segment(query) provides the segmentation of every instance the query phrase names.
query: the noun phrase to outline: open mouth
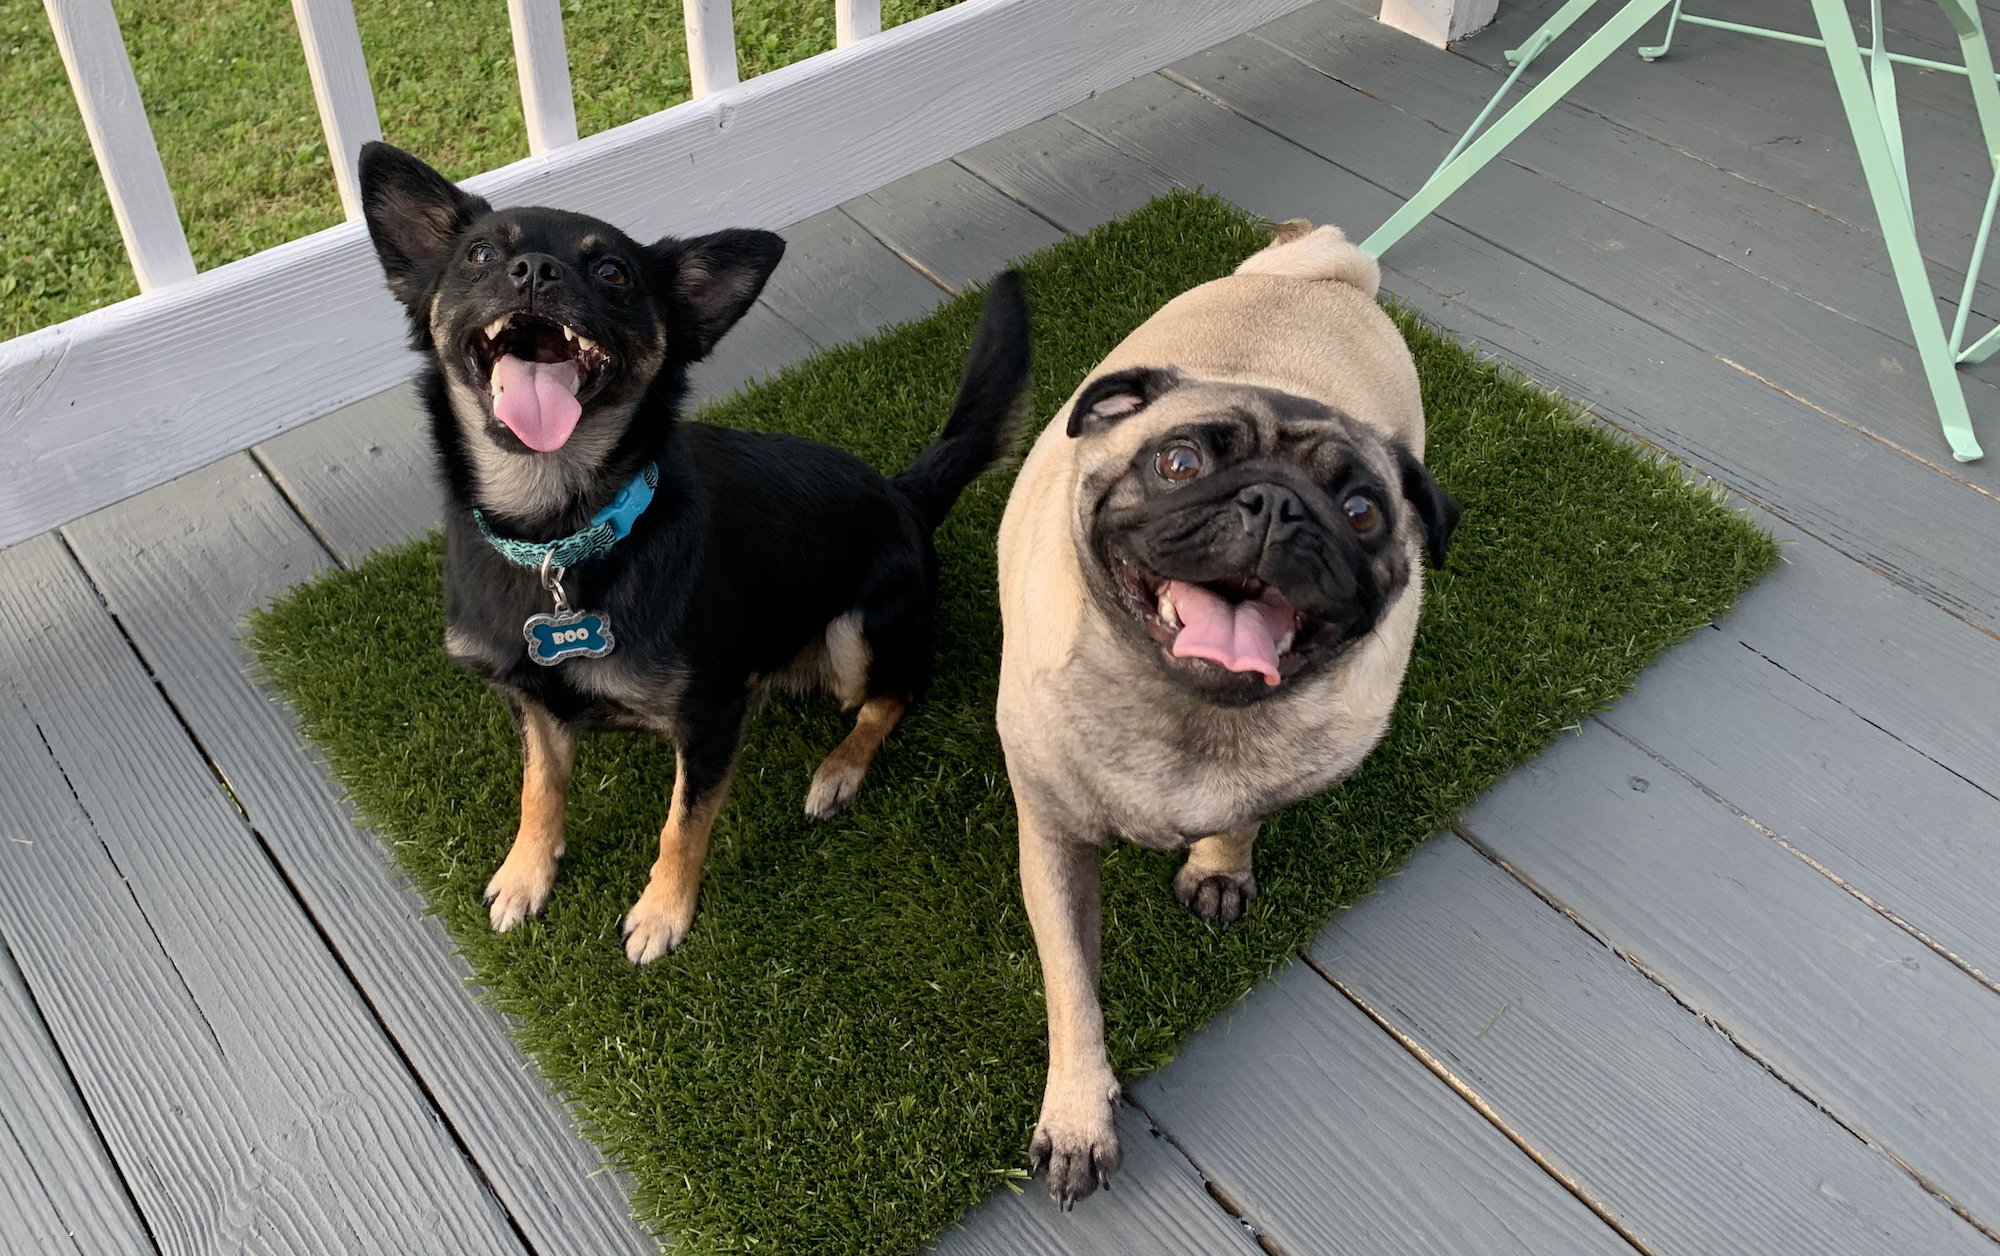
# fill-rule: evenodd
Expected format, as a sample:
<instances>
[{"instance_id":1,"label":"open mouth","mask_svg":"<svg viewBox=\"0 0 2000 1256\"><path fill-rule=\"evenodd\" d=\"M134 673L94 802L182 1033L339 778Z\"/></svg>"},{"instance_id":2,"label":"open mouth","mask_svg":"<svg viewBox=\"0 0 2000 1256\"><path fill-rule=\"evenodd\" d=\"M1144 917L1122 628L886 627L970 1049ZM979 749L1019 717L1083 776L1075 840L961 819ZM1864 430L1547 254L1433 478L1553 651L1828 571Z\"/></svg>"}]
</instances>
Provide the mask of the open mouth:
<instances>
[{"instance_id":1,"label":"open mouth","mask_svg":"<svg viewBox=\"0 0 2000 1256\"><path fill-rule=\"evenodd\" d=\"M525 311L504 315L472 333L467 348L468 362L477 385L486 392L495 418L507 426L528 448L545 453L560 448L574 431L585 401L602 385L614 363L614 357L599 344L570 327L540 314Z\"/></svg>"},{"instance_id":2,"label":"open mouth","mask_svg":"<svg viewBox=\"0 0 2000 1256\"><path fill-rule=\"evenodd\" d=\"M1193 584L1149 573L1121 554L1112 554L1111 563L1121 601L1160 647L1168 664L1214 677L1227 673L1261 677L1267 686L1275 686L1306 663L1308 652L1330 636L1338 634L1338 625L1318 621L1294 608L1276 587L1252 574Z\"/></svg>"}]
</instances>

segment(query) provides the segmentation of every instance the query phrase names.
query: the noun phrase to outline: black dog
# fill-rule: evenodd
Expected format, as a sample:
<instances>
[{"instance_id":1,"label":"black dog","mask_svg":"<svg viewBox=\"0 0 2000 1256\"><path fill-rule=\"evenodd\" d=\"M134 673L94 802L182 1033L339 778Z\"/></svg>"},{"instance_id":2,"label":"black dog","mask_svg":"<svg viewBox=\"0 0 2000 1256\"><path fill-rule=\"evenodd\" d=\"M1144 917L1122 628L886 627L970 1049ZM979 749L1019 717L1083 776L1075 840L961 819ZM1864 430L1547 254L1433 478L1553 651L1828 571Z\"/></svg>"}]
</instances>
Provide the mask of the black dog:
<instances>
[{"instance_id":1,"label":"black dog","mask_svg":"<svg viewBox=\"0 0 2000 1256\"><path fill-rule=\"evenodd\" d=\"M422 382L446 493L446 650L509 699L521 728L525 765L520 833L485 893L494 929L506 931L546 904L563 847L563 804L579 729L650 730L675 746L678 765L669 814L647 888L622 920L627 957L644 964L677 947L689 932L710 836L750 713L768 686L823 687L860 711L855 729L815 772L805 807L821 819L847 806L881 743L930 678L936 573L932 535L965 486L1001 454L1028 374L1027 314L1017 275L1001 275L991 291L952 412L940 437L892 480L843 451L798 437L742 432L678 420L689 365L707 355L756 298L785 248L776 234L742 229L642 245L602 220L545 208L494 210L405 152L371 142L359 161L366 220L390 287L409 309L415 346L430 359Z\"/></svg>"}]
</instances>

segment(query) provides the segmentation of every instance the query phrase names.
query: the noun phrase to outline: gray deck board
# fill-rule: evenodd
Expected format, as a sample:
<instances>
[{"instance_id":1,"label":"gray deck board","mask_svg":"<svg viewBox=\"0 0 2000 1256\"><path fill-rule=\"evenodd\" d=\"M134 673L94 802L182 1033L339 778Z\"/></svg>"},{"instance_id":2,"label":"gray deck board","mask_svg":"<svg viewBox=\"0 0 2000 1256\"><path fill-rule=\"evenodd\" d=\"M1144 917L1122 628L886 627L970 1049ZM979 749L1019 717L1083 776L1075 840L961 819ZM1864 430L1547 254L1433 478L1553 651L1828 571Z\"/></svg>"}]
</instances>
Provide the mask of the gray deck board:
<instances>
[{"instance_id":1,"label":"gray deck board","mask_svg":"<svg viewBox=\"0 0 2000 1256\"><path fill-rule=\"evenodd\" d=\"M1384 286L1448 328L1488 348L1776 514L1946 606L1985 623L2000 624L2000 577L1987 544L2000 504L1837 423L1571 284L1435 218L1421 225L1386 260ZM1187 186L1202 185L1268 217L1306 216L1367 228L1399 204L1393 195L1190 91L1153 75L1066 111L1077 123Z\"/></svg>"},{"instance_id":2,"label":"gray deck board","mask_svg":"<svg viewBox=\"0 0 2000 1256\"><path fill-rule=\"evenodd\" d=\"M1439 210L1444 218L1719 359L1728 359L1820 409L1934 463L1950 463L1894 278L1855 266L1855 254L1884 255L1881 241L1816 214L1792 214L1765 230L1777 197L1701 162L1588 117L1556 119L1567 126L1532 129ZM1445 134L1417 111L1440 96L1430 82L1379 64L1394 33L1338 5L1327 3L1294 16L1277 35L1305 45L1318 70L1261 39L1245 36L1171 67L1232 108L1403 197L1419 188L1446 147ZM1962 382L1975 415L2000 413L2000 390L1969 376ZM1952 466L1952 476L2000 491L2000 460ZM1497 77L1460 57L1431 58L1439 71L1459 67L1484 90L1499 86ZM1644 144L1663 150L1653 161L1636 150ZM1351 87L1328 74L1359 78Z\"/></svg>"},{"instance_id":3,"label":"gray deck board","mask_svg":"<svg viewBox=\"0 0 2000 1256\"><path fill-rule=\"evenodd\" d=\"M761 300L820 347L833 347L871 334L885 326L923 316L945 298L945 293L867 232L839 208L823 212L781 231L788 244L785 256L764 290Z\"/></svg>"},{"instance_id":4,"label":"gray deck board","mask_svg":"<svg viewBox=\"0 0 2000 1256\"><path fill-rule=\"evenodd\" d=\"M946 1256L1152 1256L1165 1252L1188 1256L1252 1256L1260 1250L1248 1231L1213 1202L1187 1160L1151 1128L1143 1115L1122 1104L1116 1117L1125 1163L1110 1192L1101 1192L1069 1213L1061 1212L1040 1181L1020 1183L1020 1193L1001 1189L940 1237L936 1250Z\"/></svg>"},{"instance_id":5,"label":"gray deck board","mask_svg":"<svg viewBox=\"0 0 2000 1256\"><path fill-rule=\"evenodd\" d=\"M325 554L250 460L241 456L188 475L72 524L65 532L89 573L323 931L521 1230L538 1252L640 1252L654 1249L633 1223L622 1192L595 1150L581 1140L561 1106L523 1063L499 1015L473 1003L461 987L470 975L414 892L400 882L376 838L356 828L279 705L250 682L235 626L244 614L329 564Z\"/></svg>"},{"instance_id":6,"label":"gray deck board","mask_svg":"<svg viewBox=\"0 0 2000 1256\"><path fill-rule=\"evenodd\" d=\"M1991 1244L1887 1157L1847 1133L1662 991L1462 842L1448 836L1434 840L1376 895L1339 916L1310 948L1316 962L1374 1012L1414 1040L1654 1251L1812 1256L1889 1252L1990 1253Z\"/></svg>"},{"instance_id":7,"label":"gray deck board","mask_svg":"<svg viewBox=\"0 0 2000 1256\"><path fill-rule=\"evenodd\" d=\"M1004 195L966 169L946 160L842 204L841 209L872 234L956 292L989 279L1013 259L1063 238L1062 230Z\"/></svg>"},{"instance_id":8,"label":"gray deck board","mask_svg":"<svg viewBox=\"0 0 2000 1256\"><path fill-rule=\"evenodd\" d=\"M2000 1217L2000 1122L2000 999L1642 751L1594 721L1509 778L1472 808L1465 826L1481 845L1698 1011L1727 1027L1733 1038L1820 1105L1992 1227Z\"/></svg>"},{"instance_id":9,"label":"gray deck board","mask_svg":"<svg viewBox=\"0 0 2000 1256\"><path fill-rule=\"evenodd\" d=\"M1883 594L1893 587L1808 539L1790 546L1790 562L1749 593L1738 610L1655 665L1603 721L1779 835L1784 841L2000 985L2000 798L1977 781L1991 775L1997 748L1977 730L1993 728L1993 697L2000 692L2000 643L1927 607ZM1835 697L1814 684L1818 678L1839 694L1843 677L1806 660L1795 673L1784 662L1801 638L1874 639L1872 670L1888 673L1869 687L1889 694L1902 715L1867 692ZM1896 651L1885 638L1926 628L1936 630L1937 652L1917 657ZM1936 746L1931 753L1897 735L1899 726Z\"/></svg>"},{"instance_id":10,"label":"gray deck board","mask_svg":"<svg viewBox=\"0 0 2000 1256\"><path fill-rule=\"evenodd\" d=\"M254 454L338 561L350 566L377 547L392 545L438 525L442 516L442 492L435 480L427 416L413 383L399 386L308 423L255 447Z\"/></svg>"},{"instance_id":11,"label":"gray deck board","mask_svg":"<svg viewBox=\"0 0 2000 1256\"><path fill-rule=\"evenodd\" d=\"M520 1242L347 980L60 543L46 535L0 554L0 665L16 694L5 710L8 770L0 810L32 843L0 846L9 866L0 880L0 926L162 1251L183 1252L273 1244L293 1252L521 1251ZM50 667L40 642L61 639L65 666Z\"/></svg>"},{"instance_id":12,"label":"gray deck board","mask_svg":"<svg viewBox=\"0 0 2000 1256\"><path fill-rule=\"evenodd\" d=\"M148 1256L156 1251L144 1228L15 964L0 937L0 1074L7 1082L0 1090L0 1251ZM32 840L0 821L0 836L14 844ZM0 702L13 702L12 690L0 685Z\"/></svg>"},{"instance_id":13,"label":"gray deck board","mask_svg":"<svg viewBox=\"0 0 2000 1256\"><path fill-rule=\"evenodd\" d=\"M1128 1088L1133 1098L1258 1231L1271 1237L1280 1251L1390 1256L1399 1253L1599 1253L1632 1256L1625 1241L1309 968L1295 963L1192 1036L1180 1056L1162 1071Z\"/></svg>"},{"instance_id":14,"label":"gray deck board","mask_svg":"<svg viewBox=\"0 0 2000 1256\"><path fill-rule=\"evenodd\" d=\"M1176 186L1174 181L1057 114L958 155L957 163L1067 232L1079 234L1112 218L1134 210Z\"/></svg>"}]
</instances>

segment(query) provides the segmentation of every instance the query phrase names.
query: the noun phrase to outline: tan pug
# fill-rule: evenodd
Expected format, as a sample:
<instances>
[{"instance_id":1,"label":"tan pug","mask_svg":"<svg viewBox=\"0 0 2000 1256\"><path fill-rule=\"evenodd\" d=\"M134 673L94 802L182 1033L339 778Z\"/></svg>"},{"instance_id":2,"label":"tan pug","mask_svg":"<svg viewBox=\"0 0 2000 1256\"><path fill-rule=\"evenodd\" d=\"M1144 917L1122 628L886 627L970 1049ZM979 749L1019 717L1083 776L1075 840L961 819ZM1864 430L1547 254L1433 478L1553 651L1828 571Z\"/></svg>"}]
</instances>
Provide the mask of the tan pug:
<instances>
[{"instance_id":1,"label":"tan pug","mask_svg":"<svg viewBox=\"0 0 2000 1256\"><path fill-rule=\"evenodd\" d=\"M1406 670L1423 595L1420 550L1441 563L1459 509L1423 466L1424 416L1412 355L1376 302L1378 265L1334 228L1292 221L1234 273L1170 301L1099 365L1036 441L1015 484L999 534L1000 591L1005 637L997 717L1018 809L1024 895L1044 971L1050 1031L1050 1072L1030 1154L1064 1207L1094 1191L1121 1162L1112 1116L1120 1089L1107 1061L1097 988L1100 948L1099 847L1115 839L1189 852L1174 892L1204 922L1231 924L1257 894L1251 852L1263 816L1347 779L1384 734Z\"/></svg>"}]
</instances>

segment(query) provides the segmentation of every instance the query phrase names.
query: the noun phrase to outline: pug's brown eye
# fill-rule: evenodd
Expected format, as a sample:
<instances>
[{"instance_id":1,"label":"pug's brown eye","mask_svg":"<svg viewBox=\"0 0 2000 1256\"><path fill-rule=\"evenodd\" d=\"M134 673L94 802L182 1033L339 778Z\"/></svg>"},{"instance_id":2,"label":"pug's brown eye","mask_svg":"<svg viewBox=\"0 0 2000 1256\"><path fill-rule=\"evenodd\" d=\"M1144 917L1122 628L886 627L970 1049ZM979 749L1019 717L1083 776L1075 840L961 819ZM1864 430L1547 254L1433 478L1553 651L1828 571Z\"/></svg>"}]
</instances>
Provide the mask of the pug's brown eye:
<instances>
[{"instance_id":1,"label":"pug's brown eye","mask_svg":"<svg viewBox=\"0 0 2000 1256\"><path fill-rule=\"evenodd\" d=\"M1203 468L1203 455L1196 446L1186 443L1176 443L1161 450L1156 456L1156 472L1163 479L1176 483L1187 481L1199 475Z\"/></svg>"},{"instance_id":2,"label":"pug's brown eye","mask_svg":"<svg viewBox=\"0 0 2000 1256\"><path fill-rule=\"evenodd\" d=\"M1355 493L1347 497L1342 504L1347 520L1357 533L1371 532L1380 522L1380 511L1375 501L1367 494Z\"/></svg>"},{"instance_id":3,"label":"pug's brown eye","mask_svg":"<svg viewBox=\"0 0 2000 1256\"><path fill-rule=\"evenodd\" d=\"M487 264L497 259L499 253L490 245L483 242L472 246L468 254L468 260L476 264Z\"/></svg>"},{"instance_id":4,"label":"pug's brown eye","mask_svg":"<svg viewBox=\"0 0 2000 1256\"><path fill-rule=\"evenodd\" d=\"M624 268L618 262L606 260L598 263L594 269L595 276L601 281L616 286L621 286L627 282L627 276Z\"/></svg>"}]
</instances>

